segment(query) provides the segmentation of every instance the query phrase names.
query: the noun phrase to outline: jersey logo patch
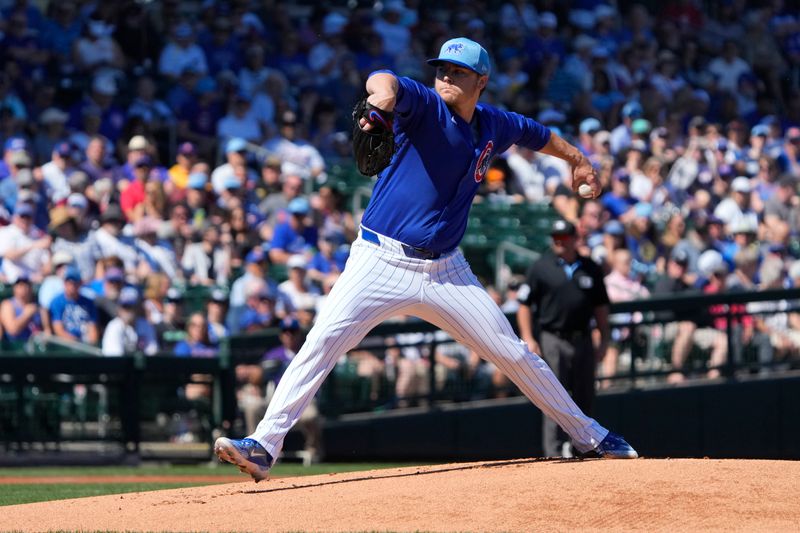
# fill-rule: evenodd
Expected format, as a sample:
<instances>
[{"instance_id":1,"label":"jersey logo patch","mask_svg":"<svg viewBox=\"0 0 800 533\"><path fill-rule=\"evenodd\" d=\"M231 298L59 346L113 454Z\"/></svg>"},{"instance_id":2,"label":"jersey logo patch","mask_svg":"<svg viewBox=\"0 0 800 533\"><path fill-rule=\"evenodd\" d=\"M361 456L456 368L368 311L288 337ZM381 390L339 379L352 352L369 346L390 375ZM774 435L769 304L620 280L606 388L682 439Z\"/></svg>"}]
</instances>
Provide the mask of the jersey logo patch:
<instances>
[{"instance_id":1,"label":"jersey logo patch","mask_svg":"<svg viewBox=\"0 0 800 533\"><path fill-rule=\"evenodd\" d=\"M492 152L493 150L493 141L489 140L487 144L479 156L476 164L474 176L475 182L480 183L484 178L488 170Z\"/></svg>"},{"instance_id":2,"label":"jersey logo patch","mask_svg":"<svg viewBox=\"0 0 800 533\"><path fill-rule=\"evenodd\" d=\"M460 55L464 49L464 45L461 43L455 43L450 45L446 48L445 53L451 53L454 55Z\"/></svg>"}]
</instances>

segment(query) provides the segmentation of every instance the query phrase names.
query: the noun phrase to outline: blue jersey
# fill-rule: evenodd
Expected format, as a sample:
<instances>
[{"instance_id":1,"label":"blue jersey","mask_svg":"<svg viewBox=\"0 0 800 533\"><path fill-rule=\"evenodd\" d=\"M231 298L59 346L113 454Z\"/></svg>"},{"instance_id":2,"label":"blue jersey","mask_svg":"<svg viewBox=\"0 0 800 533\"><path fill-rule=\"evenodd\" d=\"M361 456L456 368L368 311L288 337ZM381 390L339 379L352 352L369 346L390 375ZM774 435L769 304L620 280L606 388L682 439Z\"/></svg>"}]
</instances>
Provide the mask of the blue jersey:
<instances>
[{"instance_id":1,"label":"blue jersey","mask_svg":"<svg viewBox=\"0 0 800 533\"><path fill-rule=\"evenodd\" d=\"M538 150L549 142L550 130L533 120L515 113L505 112L484 104L478 104L473 119L477 124L477 135L473 134L473 125L466 122L449 108L434 90L408 78L397 77L399 88L396 100L394 129L397 151L390 165L379 175L372 197L362 220L365 227L409 245L437 252L447 252L457 247L464 234L472 201L488 169L491 158L515 144Z\"/></svg>"},{"instance_id":2,"label":"blue jersey","mask_svg":"<svg viewBox=\"0 0 800 533\"><path fill-rule=\"evenodd\" d=\"M83 333L88 324L92 323L96 324L98 319L98 314L94 303L86 297L79 295L77 300L68 299L63 292L51 302L50 311L53 322L61 322L65 330L78 339L84 339Z\"/></svg>"}]
</instances>

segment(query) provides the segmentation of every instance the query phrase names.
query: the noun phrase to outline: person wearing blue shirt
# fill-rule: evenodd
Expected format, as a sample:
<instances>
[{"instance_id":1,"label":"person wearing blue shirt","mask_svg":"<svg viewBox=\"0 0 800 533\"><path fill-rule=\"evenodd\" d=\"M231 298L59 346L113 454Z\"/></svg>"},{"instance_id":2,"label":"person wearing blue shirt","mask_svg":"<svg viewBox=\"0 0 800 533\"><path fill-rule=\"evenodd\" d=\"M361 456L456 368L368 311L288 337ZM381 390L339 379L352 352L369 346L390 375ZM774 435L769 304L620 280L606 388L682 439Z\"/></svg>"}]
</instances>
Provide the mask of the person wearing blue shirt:
<instances>
[{"instance_id":1,"label":"person wearing blue shirt","mask_svg":"<svg viewBox=\"0 0 800 533\"><path fill-rule=\"evenodd\" d=\"M291 255L300 254L317 245L318 233L316 227L309 223L307 219L311 207L307 199L299 197L289 202L287 209L290 216L287 221L276 226L270 246L269 257L272 262L278 264L285 264Z\"/></svg>"},{"instance_id":2,"label":"person wearing blue shirt","mask_svg":"<svg viewBox=\"0 0 800 533\"><path fill-rule=\"evenodd\" d=\"M82 282L80 272L75 266L69 266L66 272L64 283L64 292L58 296L51 302L50 311L52 325L55 335L64 339L92 344L97 344L99 340L98 327L97 329L98 315L97 310L93 302L79 293Z\"/></svg>"},{"instance_id":3,"label":"person wearing blue shirt","mask_svg":"<svg viewBox=\"0 0 800 533\"><path fill-rule=\"evenodd\" d=\"M515 144L566 160L572 167L572 186L576 192L585 184L590 190L583 195L597 197L600 185L592 165L580 151L536 121L516 113L504 111L478 101L488 82L490 66L488 52L476 42L461 37L444 42L438 57L429 61L437 70L433 89L389 71L372 72L366 83L368 104L394 116L388 119L372 109L356 120L363 130L388 126L394 134L396 148L390 163L379 175L344 271L332 289L304 343L287 368L257 429L245 439L218 438L213 449L220 459L234 464L258 481L267 478L274 459L279 456L286 434L296 423L337 361L383 320L401 314L415 315L445 330L460 343L494 363L536 405L566 431L578 452L608 458L636 458L638 453L623 439L581 412L545 361L517 336L505 315L473 274L458 246L465 232L471 205L493 158Z\"/></svg>"},{"instance_id":4,"label":"person wearing blue shirt","mask_svg":"<svg viewBox=\"0 0 800 533\"><path fill-rule=\"evenodd\" d=\"M611 217L617 219L629 211L637 202L630 194L629 190L630 184L630 178L626 171L619 170L612 175L611 184L611 190L605 193L601 196L600 201L603 206L611 215Z\"/></svg>"},{"instance_id":5,"label":"person wearing blue shirt","mask_svg":"<svg viewBox=\"0 0 800 533\"><path fill-rule=\"evenodd\" d=\"M33 335L42 331L42 324L38 306L35 300L31 285L30 279L24 275L20 275L14 283L12 296L0 303L0 322L5 340L13 342L26 341Z\"/></svg>"},{"instance_id":6,"label":"person wearing blue shirt","mask_svg":"<svg viewBox=\"0 0 800 533\"><path fill-rule=\"evenodd\" d=\"M186 328L186 338L175 345L173 352L176 357L215 357L218 353L218 348L209 343L207 326L205 317L200 313L193 313L189 318Z\"/></svg>"}]
</instances>

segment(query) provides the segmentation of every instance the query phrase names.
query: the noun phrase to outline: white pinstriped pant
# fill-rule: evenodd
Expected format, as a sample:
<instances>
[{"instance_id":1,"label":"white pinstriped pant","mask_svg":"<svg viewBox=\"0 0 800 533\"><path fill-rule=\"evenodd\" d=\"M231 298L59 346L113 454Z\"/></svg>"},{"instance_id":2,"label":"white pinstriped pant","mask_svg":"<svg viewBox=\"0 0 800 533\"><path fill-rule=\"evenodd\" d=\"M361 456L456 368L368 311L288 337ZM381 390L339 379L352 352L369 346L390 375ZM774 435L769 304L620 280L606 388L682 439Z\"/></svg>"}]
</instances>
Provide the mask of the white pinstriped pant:
<instances>
[{"instance_id":1,"label":"white pinstriped pant","mask_svg":"<svg viewBox=\"0 0 800 533\"><path fill-rule=\"evenodd\" d=\"M333 288L303 346L291 362L278 384L264 417L250 438L257 440L275 459L279 456L285 436L297 421L341 356L358 345L367 333L385 319L401 313L416 316L448 332L456 341L473 350L502 370L538 408L562 427L580 452L590 451L600 443L608 431L579 409L543 359L530 351L514 332L506 317L474 276L461 252L456 250L435 260L413 259L405 255L399 242L380 235L380 246L359 237L354 243L344 271Z\"/></svg>"}]
</instances>

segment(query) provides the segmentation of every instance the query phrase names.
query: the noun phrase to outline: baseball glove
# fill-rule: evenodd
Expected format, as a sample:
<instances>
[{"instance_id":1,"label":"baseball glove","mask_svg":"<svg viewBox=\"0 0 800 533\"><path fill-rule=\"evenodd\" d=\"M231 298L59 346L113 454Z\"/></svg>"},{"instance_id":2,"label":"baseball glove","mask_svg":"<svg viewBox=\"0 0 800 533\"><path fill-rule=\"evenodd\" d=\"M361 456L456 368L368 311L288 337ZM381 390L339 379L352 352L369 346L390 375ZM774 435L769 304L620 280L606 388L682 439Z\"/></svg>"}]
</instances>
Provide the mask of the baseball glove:
<instances>
[{"instance_id":1,"label":"baseball glove","mask_svg":"<svg viewBox=\"0 0 800 533\"><path fill-rule=\"evenodd\" d=\"M360 173L369 177L376 175L389 165L395 150L395 142L393 130L393 123L394 113L382 110L370 104L364 97L356 105L353 111L353 152ZM371 127L367 132L360 127L360 118L364 118Z\"/></svg>"}]
</instances>

